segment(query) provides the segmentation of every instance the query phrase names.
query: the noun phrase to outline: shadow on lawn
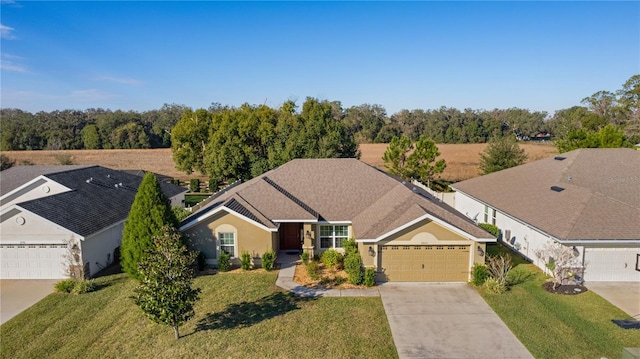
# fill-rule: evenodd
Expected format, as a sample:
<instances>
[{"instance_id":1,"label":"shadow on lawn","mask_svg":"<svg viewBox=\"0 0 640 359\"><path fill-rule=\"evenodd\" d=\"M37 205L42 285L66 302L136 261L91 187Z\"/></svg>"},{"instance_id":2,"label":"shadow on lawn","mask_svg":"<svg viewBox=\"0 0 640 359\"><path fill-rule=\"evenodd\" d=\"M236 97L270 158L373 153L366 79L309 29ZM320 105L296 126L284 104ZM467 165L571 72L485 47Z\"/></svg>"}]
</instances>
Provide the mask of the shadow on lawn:
<instances>
[{"instance_id":1,"label":"shadow on lawn","mask_svg":"<svg viewBox=\"0 0 640 359\"><path fill-rule=\"evenodd\" d=\"M277 292L253 302L245 302L230 304L224 311L216 313L210 313L198 323L195 331L219 329L228 329L248 327L263 321L286 313L300 308L299 304L305 302L316 299L312 298L299 297L287 292Z\"/></svg>"}]
</instances>

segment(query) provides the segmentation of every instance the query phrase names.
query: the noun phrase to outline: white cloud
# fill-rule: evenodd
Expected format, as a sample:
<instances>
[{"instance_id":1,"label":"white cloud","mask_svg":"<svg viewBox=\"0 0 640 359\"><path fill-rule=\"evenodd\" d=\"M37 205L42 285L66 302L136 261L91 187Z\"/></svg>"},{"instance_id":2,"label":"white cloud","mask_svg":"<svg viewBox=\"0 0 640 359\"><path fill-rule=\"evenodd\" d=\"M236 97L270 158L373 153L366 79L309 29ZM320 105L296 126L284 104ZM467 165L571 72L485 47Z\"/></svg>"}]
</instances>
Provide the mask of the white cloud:
<instances>
[{"instance_id":1,"label":"white cloud","mask_svg":"<svg viewBox=\"0 0 640 359\"><path fill-rule=\"evenodd\" d=\"M15 37L12 33L14 30L14 28L0 24L0 37L4 39L15 39Z\"/></svg>"},{"instance_id":2,"label":"white cloud","mask_svg":"<svg viewBox=\"0 0 640 359\"><path fill-rule=\"evenodd\" d=\"M12 63L11 61L1 60L0 61L0 69L4 71L7 71L24 73L28 72L28 69L24 66Z\"/></svg>"},{"instance_id":3,"label":"white cloud","mask_svg":"<svg viewBox=\"0 0 640 359\"><path fill-rule=\"evenodd\" d=\"M28 67L19 63L25 58L18 56L14 55L5 53L3 53L0 62L0 69L4 71L16 72L25 73L29 72Z\"/></svg>"},{"instance_id":4,"label":"white cloud","mask_svg":"<svg viewBox=\"0 0 640 359\"><path fill-rule=\"evenodd\" d=\"M102 77L97 77L93 79L96 81L101 81L114 83L135 86L142 86L143 82L139 80L131 78L122 77L104 76L100 76Z\"/></svg>"}]
</instances>

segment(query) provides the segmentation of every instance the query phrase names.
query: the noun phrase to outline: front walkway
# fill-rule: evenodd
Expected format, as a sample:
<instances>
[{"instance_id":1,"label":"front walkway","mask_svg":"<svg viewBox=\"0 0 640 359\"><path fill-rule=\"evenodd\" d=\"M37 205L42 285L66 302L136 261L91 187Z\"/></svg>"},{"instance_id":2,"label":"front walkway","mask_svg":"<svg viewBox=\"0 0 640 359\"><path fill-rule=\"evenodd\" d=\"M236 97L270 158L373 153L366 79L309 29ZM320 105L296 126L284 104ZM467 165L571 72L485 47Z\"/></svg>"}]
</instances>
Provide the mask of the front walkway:
<instances>
[{"instance_id":1,"label":"front walkway","mask_svg":"<svg viewBox=\"0 0 640 359\"><path fill-rule=\"evenodd\" d=\"M280 264L280 268L276 284L279 287L287 290L297 295L304 297L366 297L381 296L377 288L365 289L318 289L308 288L294 282L295 268L297 263L301 261L299 255L291 255L279 251L276 262Z\"/></svg>"}]
</instances>

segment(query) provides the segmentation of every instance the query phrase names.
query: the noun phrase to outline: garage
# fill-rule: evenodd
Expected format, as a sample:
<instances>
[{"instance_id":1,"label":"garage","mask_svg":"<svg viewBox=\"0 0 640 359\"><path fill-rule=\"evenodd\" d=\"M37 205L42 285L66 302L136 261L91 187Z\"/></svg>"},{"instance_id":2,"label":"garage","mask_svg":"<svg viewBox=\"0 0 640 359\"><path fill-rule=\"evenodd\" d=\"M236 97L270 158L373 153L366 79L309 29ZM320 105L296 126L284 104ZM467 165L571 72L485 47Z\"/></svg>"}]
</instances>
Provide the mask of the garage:
<instances>
[{"instance_id":1,"label":"garage","mask_svg":"<svg viewBox=\"0 0 640 359\"><path fill-rule=\"evenodd\" d=\"M64 269L65 257L68 252L66 244L62 243L55 244L4 244L0 245L1 268L0 273L0 278L5 279L60 279L66 277Z\"/></svg>"},{"instance_id":2,"label":"garage","mask_svg":"<svg viewBox=\"0 0 640 359\"><path fill-rule=\"evenodd\" d=\"M585 281L640 281L640 271L636 270L640 256L640 248L589 247L585 247Z\"/></svg>"},{"instance_id":3,"label":"garage","mask_svg":"<svg viewBox=\"0 0 640 359\"><path fill-rule=\"evenodd\" d=\"M388 281L423 282L468 282L470 267L469 263L470 245L449 245L445 246L423 245L383 245L381 249L381 266L384 271L384 275Z\"/></svg>"}]
</instances>

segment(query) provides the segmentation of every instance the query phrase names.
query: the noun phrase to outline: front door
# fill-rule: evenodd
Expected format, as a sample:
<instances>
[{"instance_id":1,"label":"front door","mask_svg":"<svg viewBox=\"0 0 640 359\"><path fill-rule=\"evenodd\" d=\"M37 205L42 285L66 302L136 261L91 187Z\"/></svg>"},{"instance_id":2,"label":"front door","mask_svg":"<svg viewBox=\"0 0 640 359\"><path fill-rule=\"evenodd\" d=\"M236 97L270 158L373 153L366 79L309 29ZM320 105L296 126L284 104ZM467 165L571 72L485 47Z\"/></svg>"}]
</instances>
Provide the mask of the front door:
<instances>
[{"instance_id":1,"label":"front door","mask_svg":"<svg viewBox=\"0 0 640 359\"><path fill-rule=\"evenodd\" d=\"M302 223L281 223L280 228L279 234L280 238L280 250L301 250L302 248L301 236L302 228Z\"/></svg>"}]
</instances>

